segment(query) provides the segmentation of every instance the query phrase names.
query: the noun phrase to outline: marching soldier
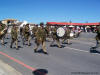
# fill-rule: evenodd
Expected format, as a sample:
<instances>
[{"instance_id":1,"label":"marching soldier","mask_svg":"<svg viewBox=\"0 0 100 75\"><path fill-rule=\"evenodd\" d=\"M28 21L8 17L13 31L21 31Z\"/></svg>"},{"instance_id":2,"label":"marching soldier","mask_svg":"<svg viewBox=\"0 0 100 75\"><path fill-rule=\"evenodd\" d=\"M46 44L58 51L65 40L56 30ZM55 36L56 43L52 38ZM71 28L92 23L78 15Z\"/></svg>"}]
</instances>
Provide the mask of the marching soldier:
<instances>
[{"instance_id":1,"label":"marching soldier","mask_svg":"<svg viewBox=\"0 0 100 75\"><path fill-rule=\"evenodd\" d=\"M45 28L47 35L48 38L49 36L49 30L50 32L49 26L46 26Z\"/></svg>"},{"instance_id":2,"label":"marching soldier","mask_svg":"<svg viewBox=\"0 0 100 75\"><path fill-rule=\"evenodd\" d=\"M0 27L1 25L0 31L4 29L6 26L6 25L1 23Z\"/></svg>"},{"instance_id":3,"label":"marching soldier","mask_svg":"<svg viewBox=\"0 0 100 75\"><path fill-rule=\"evenodd\" d=\"M57 27L53 28L50 30L52 31L51 35L53 39L53 40L50 45L52 47L55 41L57 42L57 46L60 48L62 48L60 44L60 40L58 36L57 35Z\"/></svg>"},{"instance_id":4,"label":"marching soldier","mask_svg":"<svg viewBox=\"0 0 100 75\"><path fill-rule=\"evenodd\" d=\"M38 28L38 25L35 25L32 30L33 36L34 38L36 36L36 32Z\"/></svg>"},{"instance_id":5,"label":"marching soldier","mask_svg":"<svg viewBox=\"0 0 100 75\"><path fill-rule=\"evenodd\" d=\"M25 43L25 41L28 41L28 46L30 46L30 31L29 24L26 24L24 28L23 29L23 37L24 35L23 42L23 46Z\"/></svg>"},{"instance_id":6,"label":"marching soldier","mask_svg":"<svg viewBox=\"0 0 100 75\"><path fill-rule=\"evenodd\" d=\"M97 29L97 34L95 38L96 38L96 48L100 47L100 26L98 26Z\"/></svg>"},{"instance_id":7,"label":"marching soldier","mask_svg":"<svg viewBox=\"0 0 100 75\"><path fill-rule=\"evenodd\" d=\"M46 25L45 29L47 36L47 40L45 41L50 41L51 40L50 37L50 27Z\"/></svg>"},{"instance_id":8,"label":"marching soldier","mask_svg":"<svg viewBox=\"0 0 100 75\"><path fill-rule=\"evenodd\" d=\"M18 49L18 29L14 24L11 30L11 43L10 47L11 49L14 42L16 46L17 51Z\"/></svg>"},{"instance_id":9,"label":"marching soldier","mask_svg":"<svg viewBox=\"0 0 100 75\"><path fill-rule=\"evenodd\" d=\"M8 27L4 24L1 23L0 26L0 39L3 46L4 44L4 39L7 32Z\"/></svg>"},{"instance_id":10,"label":"marching soldier","mask_svg":"<svg viewBox=\"0 0 100 75\"><path fill-rule=\"evenodd\" d=\"M62 43L64 43L67 39L67 44L70 44L69 40L70 38L70 34L71 32L69 28L67 28L65 32L65 34L63 38Z\"/></svg>"},{"instance_id":11,"label":"marching soldier","mask_svg":"<svg viewBox=\"0 0 100 75\"><path fill-rule=\"evenodd\" d=\"M40 44L42 44L42 49L44 53L44 54L48 54L46 50L46 42L45 44L46 38L46 32L44 28L43 27L43 23L40 23L40 28L39 26L36 32L36 36L35 34L36 38L35 39L36 47L34 48L34 52L37 52L37 50Z\"/></svg>"}]
</instances>

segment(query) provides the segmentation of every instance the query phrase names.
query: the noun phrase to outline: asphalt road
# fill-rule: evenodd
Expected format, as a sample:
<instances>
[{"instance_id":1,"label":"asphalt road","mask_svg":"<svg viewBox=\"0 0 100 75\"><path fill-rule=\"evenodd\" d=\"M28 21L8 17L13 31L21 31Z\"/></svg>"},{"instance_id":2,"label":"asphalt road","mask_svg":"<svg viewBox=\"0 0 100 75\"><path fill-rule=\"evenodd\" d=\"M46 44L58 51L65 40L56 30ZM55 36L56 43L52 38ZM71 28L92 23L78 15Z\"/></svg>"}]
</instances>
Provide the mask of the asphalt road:
<instances>
[{"instance_id":1,"label":"asphalt road","mask_svg":"<svg viewBox=\"0 0 100 75\"><path fill-rule=\"evenodd\" d=\"M46 55L41 52L41 51L38 53L34 53L34 51L33 49L35 45L34 42L34 40L31 41L32 45L30 47L26 45L24 47L22 44L21 39L19 43L20 49L18 50L14 49L16 48L10 49L10 43L11 39L8 39L4 40L8 43L4 46L3 47L0 43L0 52L2 52L6 54L7 55L0 54L0 59L2 60L13 67L18 71L22 73L24 75L100 75L100 54L95 52L92 52L91 54L90 49L91 47L95 46L95 39L94 41L95 34L93 33L82 33L79 38L72 39L71 41L72 45L62 44L64 47L65 48L49 47L50 43L51 42L46 42L47 50L47 51L49 54L50 55ZM96 49L99 51L100 48ZM39 51L41 48L40 46ZM39 74L35 73L38 72Z\"/></svg>"}]
</instances>

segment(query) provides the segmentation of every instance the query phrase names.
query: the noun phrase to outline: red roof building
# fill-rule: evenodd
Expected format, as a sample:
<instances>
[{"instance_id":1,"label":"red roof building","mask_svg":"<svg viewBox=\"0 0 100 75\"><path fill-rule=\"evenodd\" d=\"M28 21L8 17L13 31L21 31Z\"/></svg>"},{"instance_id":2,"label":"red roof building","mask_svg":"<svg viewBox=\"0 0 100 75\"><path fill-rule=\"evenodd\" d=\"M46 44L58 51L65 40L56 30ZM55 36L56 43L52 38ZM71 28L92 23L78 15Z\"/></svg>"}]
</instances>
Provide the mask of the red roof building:
<instances>
[{"instance_id":1,"label":"red roof building","mask_svg":"<svg viewBox=\"0 0 100 75\"><path fill-rule=\"evenodd\" d=\"M100 25L100 23L99 22L95 23L75 23L63 22L47 22L47 25L53 26L58 25L62 26L67 25L80 26L95 26Z\"/></svg>"}]
</instances>

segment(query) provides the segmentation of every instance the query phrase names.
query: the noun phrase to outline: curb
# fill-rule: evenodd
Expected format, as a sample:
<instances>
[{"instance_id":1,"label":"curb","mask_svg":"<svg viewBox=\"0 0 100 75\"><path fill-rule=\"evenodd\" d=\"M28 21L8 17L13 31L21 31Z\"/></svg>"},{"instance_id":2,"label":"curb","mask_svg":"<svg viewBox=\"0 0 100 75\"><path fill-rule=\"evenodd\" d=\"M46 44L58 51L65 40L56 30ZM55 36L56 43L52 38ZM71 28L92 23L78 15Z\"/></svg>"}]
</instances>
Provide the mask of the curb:
<instances>
[{"instance_id":1,"label":"curb","mask_svg":"<svg viewBox=\"0 0 100 75\"><path fill-rule=\"evenodd\" d=\"M21 73L17 71L13 68L7 64L0 60L0 75L23 75Z\"/></svg>"}]
</instances>

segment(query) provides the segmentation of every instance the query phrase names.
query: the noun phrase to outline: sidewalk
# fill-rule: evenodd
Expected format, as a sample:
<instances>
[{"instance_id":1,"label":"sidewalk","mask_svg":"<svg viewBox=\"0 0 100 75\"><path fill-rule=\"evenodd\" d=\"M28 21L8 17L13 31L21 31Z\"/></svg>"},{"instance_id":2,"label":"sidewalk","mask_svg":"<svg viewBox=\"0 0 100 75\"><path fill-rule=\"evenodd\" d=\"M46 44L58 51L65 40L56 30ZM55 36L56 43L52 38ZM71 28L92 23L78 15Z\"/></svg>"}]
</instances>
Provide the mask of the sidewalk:
<instances>
[{"instance_id":1,"label":"sidewalk","mask_svg":"<svg viewBox=\"0 0 100 75\"><path fill-rule=\"evenodd\" d=\"M0 75L23 75L17 71L13 68L7 64L0 60Z\"/></svg>"}]
</instances>

